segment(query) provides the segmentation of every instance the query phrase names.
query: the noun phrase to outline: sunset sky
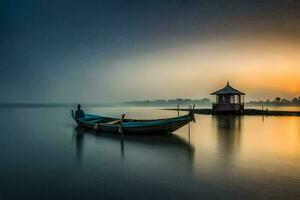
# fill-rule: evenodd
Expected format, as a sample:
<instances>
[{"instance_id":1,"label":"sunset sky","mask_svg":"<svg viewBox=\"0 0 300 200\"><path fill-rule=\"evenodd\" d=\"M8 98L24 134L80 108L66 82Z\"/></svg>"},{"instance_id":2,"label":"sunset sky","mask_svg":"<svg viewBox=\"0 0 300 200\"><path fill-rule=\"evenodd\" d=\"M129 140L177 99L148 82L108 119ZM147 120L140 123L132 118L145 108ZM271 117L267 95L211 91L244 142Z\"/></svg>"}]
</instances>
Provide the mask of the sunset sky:
<instances>
[{"instance_id":1,"label":"sunset sky","mask_svg":"<svg viewBox=\"0 0 300 200\"><path fill-rule=\"evenodd\" d=\"M222 87L230 80L231 85L246 93L246 100L273 99L277 96L291 98L300 95L300 1L285 0L255 1L198 1L178 0L171 1L159 0L155 1L113 0L108 1L76 0L53 1L39 0L2 0L0 4L0 74L1 102L111 102L148 99L189 98L200 98L209 97L209 93Z\"/></svg>"}]
</instances>

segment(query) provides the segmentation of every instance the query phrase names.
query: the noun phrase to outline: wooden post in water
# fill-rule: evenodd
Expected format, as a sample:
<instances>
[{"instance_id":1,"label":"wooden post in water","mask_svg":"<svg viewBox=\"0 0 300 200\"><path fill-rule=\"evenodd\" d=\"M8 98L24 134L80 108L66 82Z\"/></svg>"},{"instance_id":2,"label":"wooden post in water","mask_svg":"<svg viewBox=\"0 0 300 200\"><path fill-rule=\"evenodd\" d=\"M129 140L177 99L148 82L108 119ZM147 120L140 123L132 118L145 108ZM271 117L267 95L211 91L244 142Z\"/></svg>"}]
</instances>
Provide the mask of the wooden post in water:
<instances>
[{"instance_id":1,"label":"wooden post in water","mask_svg":"<svg viewBox=\"0 0 300 200\"><path fill-rule=\"evenodd\" d=\"M189 147L190 145L190 119L189 119L190 117L188 114L188 121L189 121L188 126L188 135ZM188 105L188 109L189 111L187 112L190 112L191 108L191 105Z\"/></svg>"},{"instance_id":2,"label":"wooden post in water","mask_svg":"<svg viewBox=\"0 0 300 200\"><path fill-rule=\"evenodd\" d=\"M121 150L121 154L123 160L124 157L124 132L123 125L123 121L125 117L125 114L122 114L120 122L119 132L120 134L120 138Z\"/></svg>"},{"instance_id":3,"label":"wooden post in water","mask_svg":"<svg viewBox=\"0 0 300 200\"><path fill-rule=\"evenodd\" d=\"M190 125L189 123L188 132L188 136L189 140L188 138L189 144L190 147L190 139L191 139L190 135L191 129L190 130Z\"/></svg>"},{"instance_id":4,"label":"wooden post in water","mask_svg":"<svg viewBox=\"0 0 300 200\"><path fill-rule=\"evenodd\" d=\"M124 131L123 128L123 121L125 117L125 114L122 114L120 122L119 132L122 138L123 138Z\"/></svg>"},{"instance_id":5,"label":"wooden post in water","mask_svg":"<svg viewBox=\"0 0 300 200\"><path fill-rule=\"evenodd\" d=\"M179 103L177 99L177 113L179 117Z\"/></svg>"},{"instance_id":6,"label":"wooden post in water","mask_svg":"<svg viewBox=\"0 0 300 200\"><path fill-rule=\"evenodd\" d=\"M262 104L262 122L264 122L264 114L265 116L264 106Z\"/></svg>"}]
</instances>

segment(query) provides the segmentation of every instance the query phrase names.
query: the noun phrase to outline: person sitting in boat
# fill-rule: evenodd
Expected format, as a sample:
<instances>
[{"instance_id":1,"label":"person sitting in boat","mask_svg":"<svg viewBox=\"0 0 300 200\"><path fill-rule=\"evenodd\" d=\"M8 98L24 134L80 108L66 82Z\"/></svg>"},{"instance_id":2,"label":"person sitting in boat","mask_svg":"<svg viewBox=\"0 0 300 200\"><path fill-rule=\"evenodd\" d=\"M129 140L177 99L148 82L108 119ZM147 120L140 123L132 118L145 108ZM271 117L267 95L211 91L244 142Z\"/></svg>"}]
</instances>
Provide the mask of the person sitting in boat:
<instances>
[{"instance_id":1,"label":"person sitting in boat","mask_svg":"<svg viewBox=\"0 0 300 200\"><path fill-rule=\"evenodd\" d=\"M78 118L84 118L85 116L84 112L81 108L81 106L79 103L77 106L77 110L75 112L75 117Z\"/></svg>"}]
</instances>

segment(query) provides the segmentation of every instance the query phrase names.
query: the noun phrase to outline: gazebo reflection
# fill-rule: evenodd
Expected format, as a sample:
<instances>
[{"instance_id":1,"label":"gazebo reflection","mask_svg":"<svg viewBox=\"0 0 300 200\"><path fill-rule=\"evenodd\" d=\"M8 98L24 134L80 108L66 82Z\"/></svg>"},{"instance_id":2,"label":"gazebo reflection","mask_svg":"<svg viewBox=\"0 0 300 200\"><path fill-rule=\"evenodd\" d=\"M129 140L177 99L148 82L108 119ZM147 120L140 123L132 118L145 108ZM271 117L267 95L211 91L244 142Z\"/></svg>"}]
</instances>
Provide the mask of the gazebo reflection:
<instances>
[{"instance_id":1,"label":"gazebo reflection","mask_svg":"<svg viewBox=\"0 0 300 200\"><path fill-rule=\"evenodd\" d=\"M230 163L234 159L240 148L241 139L242 125L243 118L242 116L232 115L217 115L213 116L213 123L216 131L219 154L222 155L220 159L226 163Z\"/></svg>"}]
</instances>

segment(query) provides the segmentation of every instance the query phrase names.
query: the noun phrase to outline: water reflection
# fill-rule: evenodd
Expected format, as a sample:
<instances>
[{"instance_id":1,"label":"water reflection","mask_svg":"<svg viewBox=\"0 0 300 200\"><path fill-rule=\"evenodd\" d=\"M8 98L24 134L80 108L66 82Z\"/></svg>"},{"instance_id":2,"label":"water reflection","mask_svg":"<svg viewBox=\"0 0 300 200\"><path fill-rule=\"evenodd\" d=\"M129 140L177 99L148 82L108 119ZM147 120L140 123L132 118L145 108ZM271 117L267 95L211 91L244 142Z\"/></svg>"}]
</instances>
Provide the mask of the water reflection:
<instances>
[{"instance_id":1,"label":"water reflection","mask_svg":"<svg viewBox=\"0 0 300 200\"><path fill-rule=\"evenodd\" d=\"M85 129L80 127L76 127L74 130L74 134L73 134L75 139L76 145L76 155L78 159L79 160L80 160L82 156L82 152L84 140L84 133Z\"/></svg>"},{"instance_id":2,"label":"water reflection","mask_svg":"<svg viewBox=\"0 0 300 200\"><path fill-rule=\"evenodd\" d=\"M188 138L188 127L184 127L172 135L162 136L136 136L124 135L123 145L119 135L109 134L89 134L83 129L74 129L74 123L69 115L69 108L26 108L5 110L5 115L0 119L2 133L0 137L1 148L0 155L1 160L0 169L0 199L140 199L299 199L300 193L300 117L264 117L264 124L261 117L255 116L248 116L240 117L197 115L197 123L191 123L191 134ZM141 116L145 118L174 116L174 112L150 109L134 108L108 108L102 112L99 107L99 112L109 116L115 113L122 113L126 110L131 113L132 117ZM189 151L188 139L189 137L192 145ZM13 120L15 126L10 126Z\"/></svg>"},{"instance_id":3,"label":"water reflection","mask_svg":"<svg viewBox=\"0 0 300 200\"><path fill-rule=\"evenodd\" d=\"M243 120L242 116L219 115L218 115L214 116L213 117L213 126L215 130L217 136L217 140L219 153L221 157L220 160L225 163L222 164L228 164L234 160L235 156L235 154L239 152L240 145L241 141L242 125L242 120Z\"/></svg>"},{"instance_id":4,"label":"water reflection","mask_svg":"<svg viewBox=\"0 0 300 200\"><path fill-rule=\"evenodd\" d=\"M87 149L89 145L95 145L93 144L85 145L86 142L93 140L98 140L102 142L96 144L99 148L103 148L102 151L106 151L106 147L110 148L115 147L119 143L121 159L125 160L126 156L133 157L131 156L135 154L144 152L143 157L149 157L154 158L158 160L168 160L166 159L178 160L178 165L185 163L185 167L187 163L189 167L188 171L192 171L193 165L194 154L195 150L193 146L187 141L179 136L175 134L142 134L144 135L133 134L121 136L121 135L109 133L99 133L83 128L76 127L75 131L76 155L78 160L82 160L83 155L86 147ZM168 157L167 159L163 158L166 156ZM137 160L140 158L136 158Z\"/></svg>"},{"instance_id":5,"label":"water reflection","mask_svg":"<svg viewBox=\"0 0 300 200\"><path fill-rule=\"evenodd\" d=\"M124 160L124 138L122 134L120 137L120 143L121 155Z\"/></svg>"}]
</instances>

